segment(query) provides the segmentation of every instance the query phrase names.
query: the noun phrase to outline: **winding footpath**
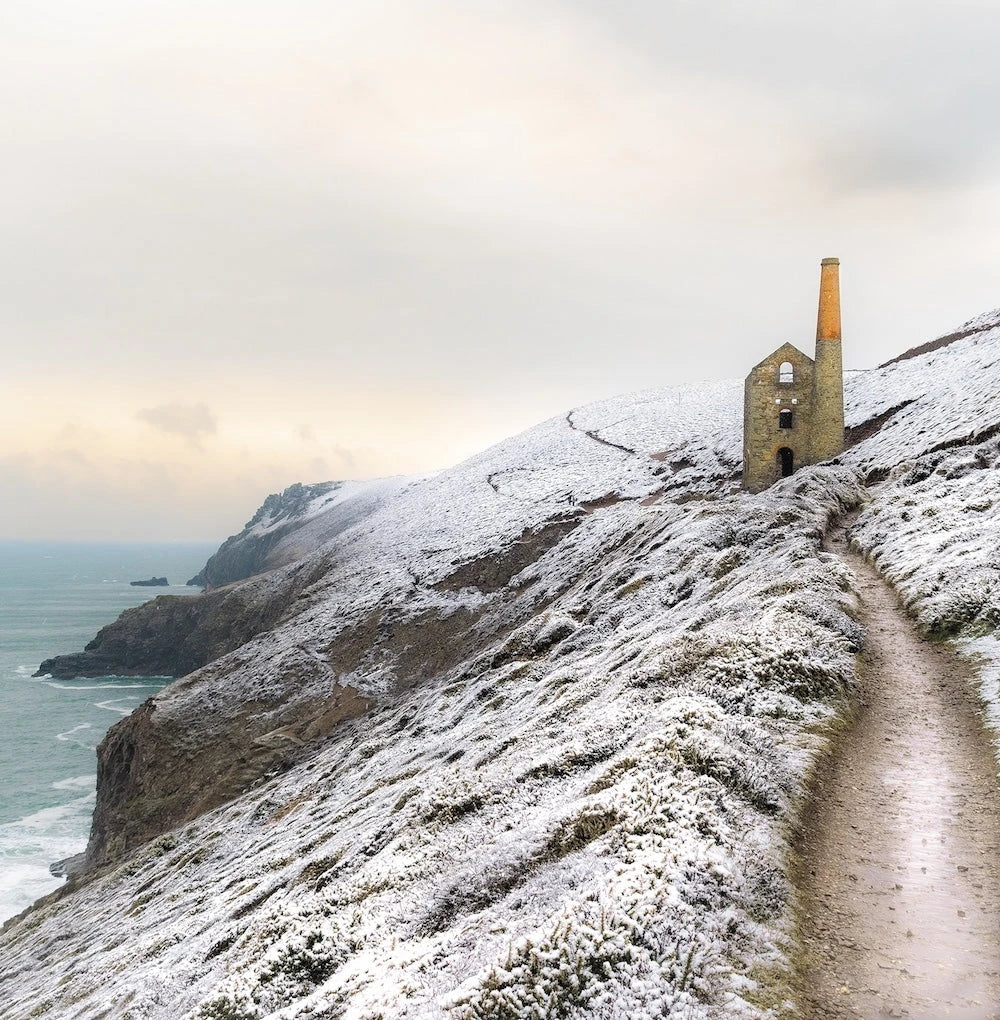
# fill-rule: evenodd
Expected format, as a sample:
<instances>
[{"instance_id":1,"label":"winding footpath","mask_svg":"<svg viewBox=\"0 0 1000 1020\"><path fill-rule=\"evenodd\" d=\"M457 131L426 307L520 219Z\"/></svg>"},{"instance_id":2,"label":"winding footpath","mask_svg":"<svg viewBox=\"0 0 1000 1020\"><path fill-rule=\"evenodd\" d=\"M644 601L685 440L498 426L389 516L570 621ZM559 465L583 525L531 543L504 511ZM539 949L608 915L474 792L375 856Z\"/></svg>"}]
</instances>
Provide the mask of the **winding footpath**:
<instances>
[{"instance_id":1,"label":"winding footpath","mask_svg":"<svg viewBox=\"0 0 1000 1020\"><path fill-rule=\"evenodd\" d=\"M823 764L802 819L798 871L801 1003L806 1018L934 1017L983 1020L1000 1017L1000 782L997 763L981 718L967 664L949 648L923 641L893 592L868 562L847 548L843 526L832 533L829 546L852 570L863 601L868 642L859 662L862 705L851 727L836 739L832 754Z\"/></svg>"}]
</instances>

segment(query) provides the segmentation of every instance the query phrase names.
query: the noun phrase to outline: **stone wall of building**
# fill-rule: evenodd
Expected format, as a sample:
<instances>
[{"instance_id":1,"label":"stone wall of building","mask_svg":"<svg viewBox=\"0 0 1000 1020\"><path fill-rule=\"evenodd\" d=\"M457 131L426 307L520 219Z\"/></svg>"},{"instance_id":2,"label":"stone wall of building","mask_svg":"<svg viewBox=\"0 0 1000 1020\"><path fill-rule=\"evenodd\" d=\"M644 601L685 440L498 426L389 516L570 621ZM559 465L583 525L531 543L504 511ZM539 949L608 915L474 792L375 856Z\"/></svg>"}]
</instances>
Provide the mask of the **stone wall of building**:
<instances>
[{"instance_id":1,"label":"stone wall of building","mask_svg":"<svg viewBox=\"0 0 1000 1020\"><path fill-rule=\"evenodd\" d=\"M758 492L801 467L837 457L844 449L844 419L839 280L839 260L835 258L822 259L815 361L790 344L785 344L756 366L747 377L745 384L743 486L749 491ZM780 367L786 361L794 366L793 382L781 382ZM781 428L780 411L791 410L791 428ZM781 450L792 451L785 462Z\"/></svg>"},{"instance_id":2,"label":"stone wall of building","mask_svg":"<svg viewBox=\"0 0 1000 1020\"><path fill-rule=\"evenodd\" d=\"M744 426L744 487L752 492L759 492L772 484L782 475L779 451L783 448L792 449L792 471L811 462L811 437L813 426L814 367L811 359L790 344L785 344L753 369L745 381ZM793 382L780 382L780 366L786 362L793 365ZM779 414L784 408L792 412L792 428L781 428Z\"/></svg>"}]
</instances>

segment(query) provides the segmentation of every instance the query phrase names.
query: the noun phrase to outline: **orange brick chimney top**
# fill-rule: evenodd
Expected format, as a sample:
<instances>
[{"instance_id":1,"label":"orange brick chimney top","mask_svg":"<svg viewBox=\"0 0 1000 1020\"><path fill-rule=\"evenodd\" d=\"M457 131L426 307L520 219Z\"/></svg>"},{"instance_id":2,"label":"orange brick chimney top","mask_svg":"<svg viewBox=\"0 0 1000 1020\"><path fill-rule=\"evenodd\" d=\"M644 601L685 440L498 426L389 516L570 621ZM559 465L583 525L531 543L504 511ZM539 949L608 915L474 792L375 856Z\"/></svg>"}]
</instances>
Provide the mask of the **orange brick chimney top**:
<instances>
[{"instance_id":1,"label":"orange brick chimney top","mask_svg":"<svg viewBox=\"0 0 1000 1020\"><path fill-rule=\"evenodd\" d=\"M839 282L839 258L824 258L821 262L821 273L816 340L841 340L841 320Z\"/></svg>"}]
</instances>

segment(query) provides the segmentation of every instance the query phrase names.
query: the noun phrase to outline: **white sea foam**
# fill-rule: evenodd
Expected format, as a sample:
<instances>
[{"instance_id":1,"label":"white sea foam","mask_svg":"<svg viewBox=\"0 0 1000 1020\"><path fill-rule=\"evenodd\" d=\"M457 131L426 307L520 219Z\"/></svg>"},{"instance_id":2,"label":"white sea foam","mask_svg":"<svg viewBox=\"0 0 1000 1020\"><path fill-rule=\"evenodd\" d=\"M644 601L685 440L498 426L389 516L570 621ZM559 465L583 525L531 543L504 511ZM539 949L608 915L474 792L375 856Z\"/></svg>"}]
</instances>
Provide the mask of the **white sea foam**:
<instances>
[{"instance_id":1,"label":"white sea foam","mask_svg":"<svg viewBox=\"0 0 1000 1020\"><path fill-rule=\"evenodd\" d=\"M122 715L124 717L130 715L135 707L131 699L125 698L118 698L95 703L95 707ZM119 706L124 702L128 707L123 708Z\"/></svg>"},{"instance_id":2,"label":"white sea foam","mask_svg":"<svg viewBox=\"0 0 1000 1020\"><path fill-rule=\"evenodd\" d=\"M0 825L0 921L15 915L39 898L51 892L63 883L63 879L52 876L49 870L50 864L80 852L85 848L85 839L80 834L86 832L87 819L92 812L95 798L92 791L83 796L62 805L44 809L12 822ZM85 779L91 784L94 777L74 777L56 785L81 783Z\"/></svg>"},{"instance_id":3,"label":"white sea foam","mask_svg":"<svg viewBox=\"0 0 1000 1020\"><path fill-rule=\"evenodd\" d=\"M52 863L83 850L90 827L95 781L95 747L109 726L120 720L129 704L136 706L165 683L148 677L88 678L78 682L34 675L40 662L57 652L79 648L124 609L148 599L153 592L122 584L121 578L160 575L190 577L214 550L207 542L201 546L126 547L117 545L67 544L54 549L42 545L0 542L0 718L4 722L5 745L0 767L0 919L15 914L60 884L47 870ZM108 700L108 708L98 708L94 702Z\"/></svg>"},{"instance_id":4,"label":"white sea foam","mask_svg":"<svg viewBox=\"0 0 1000 1020\"><path fill-rule=\"evenodd\" d=\"M79 691L88 690L103 690L108 689L119 690L158 689L162 687L161 683L124 684L120 683L86 684L65 684L43 678L42 682L47 686L55 689Z\"/></svg>"},{"instance_id":5,"label":"white sea foam","mask_svg":"<svg viewBox=\"0 0 1000 1020\"><path fill-rule=\"evenodd\" d=\"M51 788L57 790L77 790L94 791L96 782L96 775L91 774L67 778L60 781L52 782Z\"/></svg>"},{"instance_id":6,"label":"white sea foam","mask_svg":"<svg viewBox=\"0 0 1000 1020\"><path fill-rule=\"evenodd\" d=\"M76 735L76 734L92 730L92 725L88 722L82 723L66 731L62 732L56 734L56 739L63 742L69 742L81 747L95 748L97 744L92 740L85 740Z\"/></svg>"}]
</instances>

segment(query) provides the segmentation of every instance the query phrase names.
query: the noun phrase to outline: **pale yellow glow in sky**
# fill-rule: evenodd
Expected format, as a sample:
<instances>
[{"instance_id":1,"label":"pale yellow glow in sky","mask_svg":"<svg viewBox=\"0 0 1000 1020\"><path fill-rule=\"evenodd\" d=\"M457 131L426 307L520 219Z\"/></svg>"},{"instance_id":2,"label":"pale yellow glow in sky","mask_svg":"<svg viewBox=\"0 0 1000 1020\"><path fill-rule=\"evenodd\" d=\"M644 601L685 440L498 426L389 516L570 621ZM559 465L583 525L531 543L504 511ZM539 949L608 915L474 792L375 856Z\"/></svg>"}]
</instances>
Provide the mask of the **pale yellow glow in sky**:
<instances>
[{"instance_id":1,"label":"pale yellow glow in sky","mask_svg":"<svg viewBox=\"0 0 1000 1020\"><path fill-rule=\"evenodd\" d=\"M834 20L793 0L703 5L657 0L615 6L594 0L406 0L149 2L45 0L0 8L0 334L3 358L0 382L0 538L220 539L239 528L267 494L295 482L435 470L571 405L616 392L695 379L740 376L780 340L810 345L818 259L836 254L843 262L847 364L871 366L1000 302L1000 150L995 113L1000 87L987 6L842 2Z\"/></svg>"}]
</instances>

